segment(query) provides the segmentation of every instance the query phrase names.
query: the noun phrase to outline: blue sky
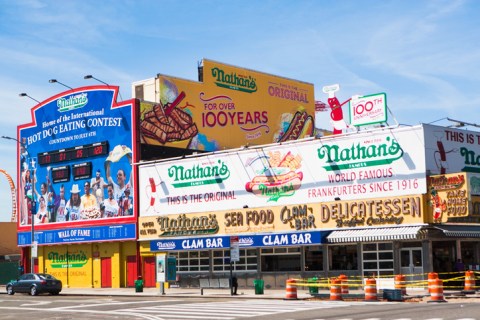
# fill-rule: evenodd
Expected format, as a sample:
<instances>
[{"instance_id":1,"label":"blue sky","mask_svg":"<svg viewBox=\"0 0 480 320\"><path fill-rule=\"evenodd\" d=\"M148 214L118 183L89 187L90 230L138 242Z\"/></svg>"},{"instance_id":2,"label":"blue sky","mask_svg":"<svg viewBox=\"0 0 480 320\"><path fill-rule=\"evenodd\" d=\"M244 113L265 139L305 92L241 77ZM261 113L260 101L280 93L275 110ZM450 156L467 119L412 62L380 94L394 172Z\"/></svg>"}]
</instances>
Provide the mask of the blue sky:
<instances>
[{"instance_id":1,"label":"blue sky","mask_svg":"<svg viewBox=\"0 0 480 320\"><path fill-rule=\"evenodd\" d=\"M480 100L480 22L480 0L344 0L270 0L229 0L68 0L0 0L0 136L16 137L16 126L31 121L30 110L36 103L26 97L18 97L21 91L40 101L63 91L65 87L47 82L53 78L72 87L97 84L94 80L84 80L84 75L90 74L110 84L119 85L123 99L131 98L131 83L152 77L160 73L193 80L197 80L197 63L203 58L313 83L316 100L327 101L321 87L336 83L340 84L339 100L343 101L357 94L387 93L388 106L399 124L434 123L449 126L446 116L476 124ZM16 143L0 138L0 168L5 170L16 180ZM7 181L2 177L0 181L0 221L10 221L11 199Z\"/></svg>"}]
</instances>

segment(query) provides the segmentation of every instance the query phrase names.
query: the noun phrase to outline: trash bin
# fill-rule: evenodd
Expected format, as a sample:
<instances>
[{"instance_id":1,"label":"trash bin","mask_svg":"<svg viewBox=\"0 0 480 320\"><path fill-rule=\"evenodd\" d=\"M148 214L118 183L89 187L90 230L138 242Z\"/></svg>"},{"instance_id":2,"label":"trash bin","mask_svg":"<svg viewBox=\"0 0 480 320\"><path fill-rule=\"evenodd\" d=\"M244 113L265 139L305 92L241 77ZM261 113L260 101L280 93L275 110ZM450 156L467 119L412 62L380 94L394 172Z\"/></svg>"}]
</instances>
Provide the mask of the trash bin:
<instances>
[{"instance_id":1,"label":"trash bin","mask_svg":"<svg viewBox=\"0 0 480 320\"><path fill-rule=\"evenodd\" d=\"M309 285L309 293L312 294L318 294L318 287L312 284L316 284L318 280L318 277L308 278L307 282Z\"/></svg>"},{"instance_id":2,"label":"trash bin","mask_svg":"<svg viewBox=\"0 0 480 320\"><path fill-rule=\"evenodd\" d=\"M135 280L135 292L143 292L143 280L141 279L137 279L139 280Z\"/></svg>"},{"instance_id":3,"label":"trash bin","mask_svg":"<svg viewBox=\"0 0 480 320\"><path fill-rule=\"evenodd\" d=\"M255 290L255 294L264 294L264 280L260 279L255 279L253 282Z\"/></svg>"},{"instance_id":4,"label":"trash bin","mask_svg":"<svg viewBox=\"0 0 480 320\"><path fill-rule=\"evenodd\" d=\"M400 289L384 289L383 292L383 299L385 299L389 301L403 301L403 298L402 293Z\"/></svg>"}]
</instances>

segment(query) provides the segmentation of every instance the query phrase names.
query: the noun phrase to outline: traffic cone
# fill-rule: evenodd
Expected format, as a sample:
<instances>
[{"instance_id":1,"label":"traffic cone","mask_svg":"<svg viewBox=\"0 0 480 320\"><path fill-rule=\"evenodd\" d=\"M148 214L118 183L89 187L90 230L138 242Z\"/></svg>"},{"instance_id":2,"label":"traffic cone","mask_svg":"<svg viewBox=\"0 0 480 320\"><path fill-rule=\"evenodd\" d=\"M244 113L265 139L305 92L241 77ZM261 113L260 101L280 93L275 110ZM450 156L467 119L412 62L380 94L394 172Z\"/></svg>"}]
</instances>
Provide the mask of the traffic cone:
<instances>
[{"instance_id":1,"label":"traffic cone","mask_svg":"<svg viewBox=\"0 0 480 320\"><path fill-rule=\"evenodd\" d=\"M406 295L406 279L405 275L401 275L401 274L395 276L395 289L397 289L401 290L401 294L404 295Z\"/></svg>"},{"instance_id":2,"label":"traffic cone","mask_svg":"<svg viewBox=\"0 0 480 320\"><path fill-rule=\"evenodd\" d=\"M369 278L371 279L366 279L365 290L365 300L368 301L378 301L376 284L376 280L373 278Z\"/></svg>"},{"instance_id":3,"label":"traffic cone","mask_svg":"<svg viewBox=\"0 0 480 320\"><path fill-rule=\"evenodd\" d=\"M330 300L335 301L343 300L342 299L341 286L341 280L336 278L333 278L331 281L330 292Z\"/></svg>"},{"instance_id":4,"label":"traffic cone","mask_svg":"<svg viewBox=\"0 0 480 320\"><path fill-rule=\"evenodd\" d=\"M343 274L338 277L338 278L341 282L341 293L342 295L347 294L349 294L348 279L349 278L345 275Z\"/></svg>"},{"instance_id":5,"label":"traffic cone","mask_svg":"<svg viewBox=\"0 0 480 320\"><path fill-rule=\"evenodd\" d=\"M433 285L436 279L438 279L438 274L434 272L430 272L429 274L428 272L428 292L431 293L431 288Z\"/></svg>"},{"instance_id":6,"label":"traffic cone","mask_svg":"<svg viewBox=\"0 0 480 320\"><path fill-rule=\"evenodd\" d=\"M293 279L287 279L286 284L286 295L285 300L297 300L297 294L296 281Z\"/></svg>"},{"instance_id":7,"label":"traffic cone","mask_svg":"<svg viewBox=\"0 0 480 320\"><path fill-rule=\"evenodd\" d=\"M431 292L430 291L431 300L427 302L448 302L444 299L443 290L443 280L437 278L432 281L432 284L430 288Z\"/></svg>"},{"instance_id":8,"label":"traffic cone","mask_svg":"<svg viewBox=\"0 0 480 320\"><path fill-rule=\"evenodd\" d=\"M475 276L473 271L465 271L465 281L463 293L475 293Z\"/></svg>"}]
</instances>

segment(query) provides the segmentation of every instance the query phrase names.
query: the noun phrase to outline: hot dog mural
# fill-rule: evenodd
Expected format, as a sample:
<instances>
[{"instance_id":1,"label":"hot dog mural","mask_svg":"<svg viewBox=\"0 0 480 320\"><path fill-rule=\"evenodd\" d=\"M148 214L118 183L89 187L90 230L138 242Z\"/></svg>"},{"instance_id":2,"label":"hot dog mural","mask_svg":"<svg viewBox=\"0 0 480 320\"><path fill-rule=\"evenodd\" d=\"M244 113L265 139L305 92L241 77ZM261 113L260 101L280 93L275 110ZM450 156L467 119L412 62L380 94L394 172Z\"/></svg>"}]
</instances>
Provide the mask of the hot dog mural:
<instances>
[{"instance_id":1,"label":"hot dog mural","mask_svg":"<svg viewBox=\"0 0 480 320\"><path fill-rule=\"evenodd\" d=\"M284 154L279 151L269 151L266 155L250 158L246 165L253 168L256 174L251 181L247 182L245 187L246 191L250 192L259 197L264 197L271 201L276 201L281 197L291 196L300 188L303 177L303 173L300 171L302 159L300 155L293 155L290 151Z\"/></svg>"}]
</instances>

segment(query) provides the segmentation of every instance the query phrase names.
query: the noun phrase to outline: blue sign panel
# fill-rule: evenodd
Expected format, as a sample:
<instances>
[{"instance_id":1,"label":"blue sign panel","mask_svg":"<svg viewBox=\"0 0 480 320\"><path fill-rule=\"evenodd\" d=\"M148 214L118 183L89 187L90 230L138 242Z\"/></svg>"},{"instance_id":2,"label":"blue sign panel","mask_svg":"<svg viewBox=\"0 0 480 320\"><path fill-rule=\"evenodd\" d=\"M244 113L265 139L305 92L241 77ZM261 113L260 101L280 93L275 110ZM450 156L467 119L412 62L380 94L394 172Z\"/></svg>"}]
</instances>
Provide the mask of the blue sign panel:
<instances>
[{"instance_id":1,"label":"blue sign panel","mask_svg":"<svg viewBox=\"0 0 480 320\"><path fill-rule=\"evenodd\" d=\"M35 239L39 245L47 245L69 243L76 243L100 241L125 240L129 240L136 239L136 224L123 224L125 225L103 226L83 228L72 228L66 229L41 231L35 232ZM18 245L23 246L30 245L31 241L31 233L27 232L18 232Z\"/></svg>"},{"instance_id":2,"label":"blue sign panel","mask_svg":"<svg viewBox=\"0 0 480 320\"><path fill-rule=\"evenodd\" d=\"M240 247L264 247L308 245L321 244L321 232L317 231L315 232L283 233L277 233L258 235L247 235L239 236L239 243ZM230 248L230 236L220 236L216 237L204 237L160 240L150 241L150 248L151 252L160 251L202 250L225 248L223 249Z\"/></svg>"},{"instance_id":3,"label":"blue sign panel","mask_svg":"<svg viewBox=\"0 0 480 320\"><path fill-rule=\"evenodd\" d=\"M18 141L21 147L18 170L20 174L19 188L19 206L18 231L28 233L33 219L35 231L45 235L58 234L58 229L75 232L75 230L100 230L96 228L84 228L88 226L130 224L136 222L135 195L132 183L135 179L131 164L136 160L136 146L134 134L135 101L117 102L118 86L90 86L70 90L48 99L32 109L32 122L18 127ZM102 241L103 237L91 237L93 241ZM117 240L123 240L122 235ZM107 239L115 240L112 236Z\"/></svg>"},{"instance_id":4,"label":"blue sign panel","mask_svg":"<svg viewBox=\"0 0 480 320\"><path fill-rule=\"evenodd\" d=\"M179 239L157 240L150 242L150 250L152 251L191 250L204 250L209 249L230 248L230 236L220 236L218 237L209 237L187 238Z\"/></svg>"},{"instance_id":5,"label":"blue sign panel","mask_svg":"<svg viewBox=\"0 0 480 320\"><path fill-rule=\"evenodd\" d=\"M239 236L239 243L240 247L268 247L287 246L310 245L317 244L321 244L321 232L317 231L318 232L310 232L288 233L276 233L260 235L244 236Z\"/></svg>"}]
</instances>

